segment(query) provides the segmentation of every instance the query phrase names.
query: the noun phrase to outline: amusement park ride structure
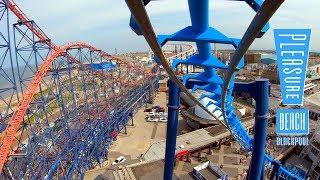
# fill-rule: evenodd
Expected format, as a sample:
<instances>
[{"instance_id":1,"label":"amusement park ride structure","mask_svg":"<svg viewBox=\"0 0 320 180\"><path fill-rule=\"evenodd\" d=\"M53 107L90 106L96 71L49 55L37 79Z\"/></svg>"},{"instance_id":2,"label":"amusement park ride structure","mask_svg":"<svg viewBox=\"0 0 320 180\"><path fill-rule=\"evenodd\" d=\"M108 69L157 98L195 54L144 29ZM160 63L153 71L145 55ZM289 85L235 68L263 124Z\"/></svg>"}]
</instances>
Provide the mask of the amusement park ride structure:
<instances>
[{"instance_id":1,"label":"amusement park ride structure","mask_svg":"<svg viewBox=\"0 0 320 180\"><path fill-rule=\"evenodd\" d=\"M34 21L30 20L12 0L1 0L0 4L1 20L0 45L1 53L1 80L3 84L0 91L1 101L1 125L0 160L1 177L39 179L57 177L68 179L72 177L83 178L85 171L102 163L107 157L108 149L114 139L123 129L126 133L126 125L138 108L151 99L150 94L158 88L157 66L144 67L140 64L120 59L90 45L80 42L67 44L63 46L56 46ZM10 27L9 21L10 11L16 16L19 22ZM103 68L108 65L113 68ZM13 33L13 41L10 39Z\"/></svg>"},{"instance_id":2,"label":"amusement park ride structure","mask_svg":"<svg viewBox=\"0 0 320 180\"><path fill-rule=\"evenodd\" d=\"M247 179L264 179L265 175L264 171L266 166L272 170L271 179L277 178L288 179L304 179L300 175L293 170L285 167L264 152L265 150L266 131L268 120L268 100L269 88L268 80L263 79L248 83L239 83L235 82L236 71L244 66L243 56L256 37L261 37L269 28L268 21L280 6L284 0L268 0L262 1L258 0L244 1L254 9L257 13L249 26L242 39L230 38L209 25L209 0L198 1L196 0L188 0L191 22L192 25L169 35L160 35L156 36L146 11L145 7L151 0L138 1L140 0L126 0L128 6L132 14L130 20L130 26L137 35L143 35L156 56L156 61L163 66L169 75L172 82L170 87L172 92L179 98L177 88L183 92L198 105L215 119L220 121L226 127L241 146L248 151L252 151L252 159ZM247 133L240 120L234 112L232 92L248 92L256 101L256 110L255 114L256 118L254 139ZM198 53L186 59L176 59L170 65L166 60L161 48L168 41L187 41L196 43ZM177 118L172 108L171 118L169 113L168 126L172 127L167 134L165 169L164 179L172 179L175 150L175 146L169 143L175 143L176 123ZM210 43L231 44L236 49L230 64L225 64L212 54ZM186 74L180 77L176 76L175 71L179 64L203 66L204 72ZM198 90L207 91L198 100L193 94ZM171 99L172 105L169 101L169 107L175 107L179 101ZM224 69L225 73L218 72ZM207 109L213 109L212 113ZM171 133L171 137L167 135Z\"/></svg>"},{"instance_id":3,"label":"amusement park ride structure","mask_svg":"<svg viewBox=\"0 0 320 180\"><path fill-rule=\"evenodd\" d=\"M158 87L158 65L148 67L136 62L131 62L120 59L92 46L85 43L70 43L63 46L59 46L53 43L34 21L30 20L12 0L0 0L0 19L1 27L6 27L0 29L0 57L1 63L0 70L1 80L7 84L0 88L1 109L0 132L0 167L1 173L0 178L27 179L51 179L55 177L63 179L79 178L83 179L85 171L101 164L107 157L108 149L119 132L126 131L126 125L138 108L151 99L151 95ZM163 66L170 76L170 91L174 95L179 95L179 89L192 99L209 114L226 126L243 148L249 151L253 151L253 159L249 173L248 178L255 179L263 177L265 167L273 169L272 175L286 179L301 179L298 174L287 169L264 152L265 126L268 104L261 103L256 112L257 120L255 128L260 129L261 133L255 133L254 139L249 136L234 112L232 105L233 100L232 91L246 91L254 86L263 95L255 98L261 102L265 102L267 81L263 80L248 84L234 83L236 70L243 67L242 57L255 38L263 35L269 28L267 22L284 0L245 0L257 13L242 39L229 38L214 28L209 26L209 0L188 0L192 25L171 35L164 35L156 37L144 7L151 0L126 0L133 15L130 20L131 27L138 35L144 35L151 48L156 56L155 60ZM167 62L161 48L168 41L190 41L196 43L198 53L186 59L174 59L171 66ZM171 146L167 146L165 177L171 179L172 175L175 138L176 123L169 120L176 119L179 102L178 96L171 96L169 106L169 116L168 127L172 127L172 131L168 133L167 142L172 142ZM236 50L230 65L225 64L212 54L210 43L232 44ZM197 74L187 74L177 78L174 71L179 64L202 66L205 71ZM9 20L10 11L19 20L11 28ZM192 94L199 89L209 92L196 99ZM115 66L109 69L96 68L110 63ZM227 73L220 75L216 69L224 69ZM214 106L215 112L208 111L207 106ZM10 37L13 33L13 43ZM190 84L194 79L196 83ZM184 85L189 84L188 89Z\"/></svg>"}]
</instances>

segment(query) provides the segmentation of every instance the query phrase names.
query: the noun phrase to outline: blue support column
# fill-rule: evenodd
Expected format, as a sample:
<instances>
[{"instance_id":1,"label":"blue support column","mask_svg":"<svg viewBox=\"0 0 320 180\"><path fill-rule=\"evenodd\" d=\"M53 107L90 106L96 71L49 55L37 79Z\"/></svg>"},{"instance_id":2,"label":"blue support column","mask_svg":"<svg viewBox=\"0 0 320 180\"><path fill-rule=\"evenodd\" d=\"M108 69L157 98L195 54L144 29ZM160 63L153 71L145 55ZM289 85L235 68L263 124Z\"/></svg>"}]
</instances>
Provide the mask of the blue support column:
<instances>
[{"instance_id":1,"label":"blue support column","mask_svg":"<svg viewBox=\"0 0 320 180\"><path fill-rule=\"evenodd\" d=\"M168 115L167 129L166 140L166 145L165 158L164 175L164 179L167 180L171 180L173 175L173 171L175 160L175 155L176 141L178 122L178 117L180 101L180 91L177 85L171 80L168 81L169 89L169 94Z\"/></svg>"},{"instance_id":2,"label":"blue support column","mask_svg":"<svg viewBox=\"0 0 320 180\"><path fill-rule=\"evenodd\" d=\"M262 163L263 164L261 172L260 180L264 180L265 178L265 165L264 167L265 163L265 158ZM266 131L267 131L267 130L266 129Z\"/></svg>"},{"instance_id":3,"label":"blue support column","mask_svg":"<svg viewBox=\"0 0 320 180\"><path fill-rule=\"evenodd\" d=\"M278 161L273 161L272 163L273 167L270 178L272 180L276 179L277 180L279 179L279 169L281 166L280 162Z\"/></svg>"},{"instance_id":4,"label":"blue support column","mask_svg":"<svg viewBox=\"0 0 320 180\"><path fill-rule=\"evenodd\" d=\"M265 173L264 174L265 154L265 146L266 142L267 132L269 113L269 91L270 93L269 80L267 79L258 79L254 82L236 82L234 88L234 92L245 92L249 93L255 99L256 103L255 116L254 133L254 137L252 157L248 174L247 180L257 180L264 179Z\"/></svg>"},{"instance_id":5,"label":"blue support column","mask_svg":"<svg viewBox=\"0 0 320 180\"><path fill-rule=\"evenodd\" d=\"M251 95L254 95L254 98L256 102L255 120L254 131L254 137L252 157L248 174L247 179L250 180L258 180L263 179L265 178L261 176L263 175L264 177L264 164L265 146L266 142L267 132L269 113L268 111L269 107L269 81L266 79L258 79L260 80L256 80L254 90L255 88L255 92Z\"/></svg>"},{"instance_id":6,"label":"blue support column","mask_svg":"<svg viewBox=\"0 0 320 180\"><path fill-rule=\"evenodd\" d=\"M202 33L209 29L209 0L200 0L202 1L196 0L188 0L190 14L192 26L193 30L198 33ZM196 42L197 47L199 56L203 59L208 59L211 55L211 44L207 42ZM209 78L215 74L215 70L211 67L205 67L205 70L206 74Z\"/></svg>"}]
</instances>

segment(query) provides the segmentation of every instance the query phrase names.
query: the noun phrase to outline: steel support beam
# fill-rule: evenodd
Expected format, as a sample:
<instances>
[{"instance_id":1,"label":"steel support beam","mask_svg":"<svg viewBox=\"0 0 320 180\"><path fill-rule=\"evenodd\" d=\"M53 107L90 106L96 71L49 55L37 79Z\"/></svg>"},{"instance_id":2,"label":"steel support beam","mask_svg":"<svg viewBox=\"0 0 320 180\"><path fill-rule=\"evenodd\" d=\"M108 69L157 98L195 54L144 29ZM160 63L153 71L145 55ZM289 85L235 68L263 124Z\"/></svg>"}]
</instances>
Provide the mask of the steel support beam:
<instances>
[{"instance_id":1,"label":"steel support beam","mask_svg":"<svg viewBox=\"0 0 320 180\"><path fill-rule=\"evenodd\" d=\"M175 155L176 141L178 122L178 117L180 101L180 91L177 85L171 80L168 81L169 90L169 94L168 115L167 129L166 140L165 160L164 175L164 180L171 180L173 175L173 171L175 160Z\"/></svg>"},{"instance_id":2,"label":"steel support beam","mask_svg":"<svg viewBox=\"0 0 320 180\"><path fill-rule=\"evenodd\" d=\"M254 98L256 102L255 116L254 133L254 137L252 157L248 173L247 180L257 180L264 179L264 161L266 140L269 114L269 94L270 90L269 85L269 79L258 79L254 82L246 83L235 83L234 92L246 92L250 94Z\"/></svg>"},{"instance_id":3,"label":"steel support beam","mask_svg":"<svg viewBox=\"0 0 320 180\"><path fill-rule=\"evenodd\" d=\"M209 0L204 0L200 1L196 0L188 0L190 14L192 26L193 30L199 33L202 33L206 31L209 27ZM196 42L197 47L199 55L201 58L206 59L210 57L211 55L211 47L210 43L206 42ZM211 67L205 67L205 71L208 76L209 77L213 75L215 70Z\"/></svg>"}]
</instances>

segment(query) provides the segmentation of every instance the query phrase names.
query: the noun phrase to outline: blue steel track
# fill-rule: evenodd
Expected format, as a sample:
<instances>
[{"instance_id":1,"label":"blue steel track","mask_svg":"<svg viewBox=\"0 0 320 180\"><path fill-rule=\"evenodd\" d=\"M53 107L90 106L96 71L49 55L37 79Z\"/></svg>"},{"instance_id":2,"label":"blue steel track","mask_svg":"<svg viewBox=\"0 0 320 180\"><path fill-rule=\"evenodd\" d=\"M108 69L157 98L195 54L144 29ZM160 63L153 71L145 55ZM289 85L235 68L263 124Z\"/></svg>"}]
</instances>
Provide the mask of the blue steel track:
<instances>
[{"instance_id":1,"label":"blue steel track","mask_svg":"<svg viewBox=\"0 0 320 180\"><path fill-rule=\"evenodd\" d=\"M156 37L151 24L144 7L151 1L144 0L144 2L133 0L126 0L128 6L131 11L130 26L136 34L144 36L157 57L155 60L162 65L163 65L174 82L178 85L181 90L185 92L185 89L176 78L173 72L179 64L191 65L195 65L203 67L204 71L200 73L183 75L180 79L184 85L191 79L201 82L201 85L196 85L188 92L194 93L198 90L202 90L206 91L197 101L198 105L208 112L208 109L214 109L211 113L212 116L221 121L229 130L235 139L242 147L248 151L253 151L253 142L253 138L249 135L239 119L234 113L233 100L232 94L235 82L236 71L244 67L243 55L256 37L261 37L270 28L268 21L283 1L278 1L266 0L265 2L258 0L245 1L257 14L242 39L228 37L213 27L209 26L209 0L188 0L189 9L191 20L191 25L172 34L166 35L159 35ZM198 53L186 59L175 59L171 65L171 69L169 69L165 59L159 47L164 45L169 41L174 41L195 42L197 47ZM302 179L299 175L287 169L268 155L266 153L264 159L260 160L263 165L273 169L272 178L293 179ZM222 62L214 55L210 52L212 51L210 43L227 44L231 44L236 50L234 57L229 65ZM256 174L252 174L248 178L253 180ZM221 70L226 71L226 73L221 73ZM264 126L264 123L258 126Z\"/></svg>"}]
</instances>

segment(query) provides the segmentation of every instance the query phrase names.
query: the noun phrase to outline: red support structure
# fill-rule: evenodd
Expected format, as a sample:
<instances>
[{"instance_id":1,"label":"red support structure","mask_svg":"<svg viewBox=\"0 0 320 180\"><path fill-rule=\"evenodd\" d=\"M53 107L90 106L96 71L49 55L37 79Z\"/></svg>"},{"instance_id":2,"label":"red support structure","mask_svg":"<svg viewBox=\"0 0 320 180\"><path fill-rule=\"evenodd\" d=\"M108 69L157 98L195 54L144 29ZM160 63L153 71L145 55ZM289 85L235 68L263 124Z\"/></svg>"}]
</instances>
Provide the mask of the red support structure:
<instances>
[{"instance_id":1,"label":"red support structure","mask_svg":"<svg viewBox=\"0 0 320 180\"><path fill-rule=\"evenodd\" d=\"M72 43L67 44L61 47L51 42L46 34L37 26L33 26L31 22L28 18L16 4L11 0L7 0L8 7L15 15L19 19L19 23L23 24L39 38L41 42L43 42L52 48L53 50L49 57L47 58L39 68L30 84L28 86L23 98L14 114L5 131L5 136L1 139L0 156L0 172L2 172L3 167L8 158L10 152L10 148L14 141L15 137L26 114L28 108L41 82L50 69L52 64L58 57L62 56L66 56L69 61L77 64L81 67L88 70L92 71L95 75L99 75L107 78L111 78L112 74L107 73L92 69L89 65L83 64L75 58L68 54L66 50L73 48L87 48L93 51L99 52L102 57L116 61L120 65L127 67L129 71L136 72L144 77L138 81L134 82L127 82L127 84L122 84L127 88L132 87L138 85L147 79L153 77L152 70L147 70L140 66L113 56L103 51L85 43L80 42ZM124 80L118 78L117 82L123 82ZM156 76L158 73L156 71Z\"/></svg>"}]
</instances>

